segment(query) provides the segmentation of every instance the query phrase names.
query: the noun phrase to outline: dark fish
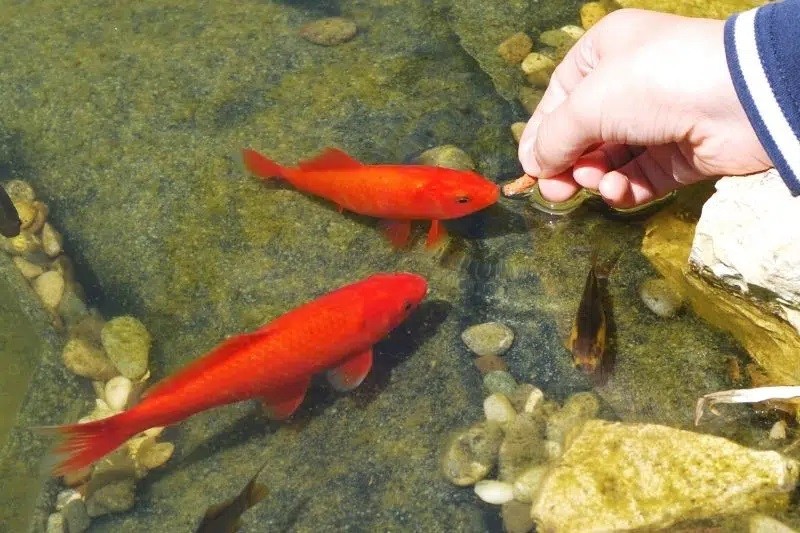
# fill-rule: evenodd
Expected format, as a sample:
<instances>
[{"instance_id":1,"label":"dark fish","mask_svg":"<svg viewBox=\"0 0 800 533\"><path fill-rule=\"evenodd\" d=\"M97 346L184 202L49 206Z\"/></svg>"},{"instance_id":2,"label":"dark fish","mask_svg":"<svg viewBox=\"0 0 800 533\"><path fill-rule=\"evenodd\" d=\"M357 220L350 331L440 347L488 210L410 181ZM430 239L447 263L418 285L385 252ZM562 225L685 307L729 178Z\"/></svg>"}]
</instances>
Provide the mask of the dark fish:
<instances>
[{"instance_id":1,"label":"dark fish","mask_svg":"<svg viewBox=\"0 0 800 533\"><path fill-rule=\"evenodd\" d=\"M601 288L599 279L607 277L609 268L605 272L599 273L594 254L592 260L592 265L587 275L582 296L578 308L570 336L567 342L567 347L572 353L574 365L587 374L596 377L604 377L610 366L607 349L608 335L608 321L605 306L604 293Z\"/></svg>"},{"instance_id":2,"label":"dark fish","mask_svg":"<svg viewBox=\"0 0 800 533\"><path fill-rule=\"evenodd\" d=\"M20 234L21 222L18 213L11 199L8 195L4 188L0 185L0 234L7 238L15 237Z\"/></svg>"},{"instance_id":3,"label":"dark fish","mask_svg":"<svg viewBox=\"0 0 800 533\"><path fill-rule=\"evenodd\" d=\"M264 485L256 482L265 465L263 465L255 474L248 483L238 495L218 504L213 505L209 507L195 533L235 533L241 528L241 515L247 510L254 506L265 498L268 492Z\"/></svg>"}]
</instances>

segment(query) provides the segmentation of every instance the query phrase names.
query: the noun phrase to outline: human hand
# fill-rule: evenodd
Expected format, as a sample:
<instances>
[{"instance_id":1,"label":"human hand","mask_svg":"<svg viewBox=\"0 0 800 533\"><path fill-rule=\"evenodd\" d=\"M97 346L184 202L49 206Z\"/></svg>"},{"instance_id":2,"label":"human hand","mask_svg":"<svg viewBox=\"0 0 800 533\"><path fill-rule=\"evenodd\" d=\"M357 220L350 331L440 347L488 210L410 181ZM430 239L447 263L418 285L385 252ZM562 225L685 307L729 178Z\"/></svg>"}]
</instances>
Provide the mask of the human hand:
<instances>
[{"instance_id":1,"label":"human hand","mask_svg":"<svg viewBox=\"0 0 800 533\"><path fill-rule=\"evenodd\" d=\"M726 174L750 174L773 166L758 139L738 98L727 65L723 38L724 21L693 18L626 8L609 14L579 39L553 73L548 88L524 130L519 146L519 157L526 174L540 178L539 189L544 198L557 203L571 197L582 187L598 190L608 204L620 208L628 208L654 200L683 185Z\"/></svg>"}]
</instances>

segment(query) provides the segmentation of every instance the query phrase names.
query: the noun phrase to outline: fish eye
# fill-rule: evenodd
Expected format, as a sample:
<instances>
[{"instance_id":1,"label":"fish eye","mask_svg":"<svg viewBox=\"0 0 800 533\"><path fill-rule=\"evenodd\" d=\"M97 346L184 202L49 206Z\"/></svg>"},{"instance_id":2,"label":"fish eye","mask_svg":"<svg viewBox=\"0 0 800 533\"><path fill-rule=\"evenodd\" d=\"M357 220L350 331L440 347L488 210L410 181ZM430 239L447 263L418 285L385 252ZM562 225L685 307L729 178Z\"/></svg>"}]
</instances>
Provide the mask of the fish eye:
<instances>
[{"instance_id":1,"label":"fish eye","mask_svg":"<svg viewBox=\"0 0 800 533\"><path fill-rule=\"evenodd\" d=\"M456 198L456 202L462 204L467 203L470 201L470 197L465 195L461 195L463 196L457 196Z\"/></svg>"},{"instance_id":2,"label":"fish eye","mask_svg":"<svg viewBox=\"0 0 800 533\"><path fill-rule=\"evenodd\" d=\"M410 301L406 300L403 304L403 310L406 312L410 311L412 307L412 303Z\"/></svg>"}]
</instances>

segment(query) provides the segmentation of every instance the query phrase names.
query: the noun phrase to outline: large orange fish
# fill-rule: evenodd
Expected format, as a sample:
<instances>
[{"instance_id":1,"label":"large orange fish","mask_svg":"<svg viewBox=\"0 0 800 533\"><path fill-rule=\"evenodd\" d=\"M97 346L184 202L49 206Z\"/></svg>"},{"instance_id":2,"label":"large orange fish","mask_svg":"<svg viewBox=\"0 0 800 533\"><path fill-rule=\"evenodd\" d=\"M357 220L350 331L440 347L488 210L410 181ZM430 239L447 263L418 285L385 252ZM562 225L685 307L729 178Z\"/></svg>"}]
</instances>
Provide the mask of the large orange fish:
<instances>
[{"instance_id":1,"label":"large orange fish","mask_svg":"<svg viewBox=\"0 0 800 533\"><path fill-rule=\"evenodd\" d=\"M149 428L170 425L209 408L257 397L262 399L270 417L280 420L289 417L302 402L312 375L326 370L329 382L338 390L351 390L360 384L370 369L372 362L372 347L405 319L423 300L427 291L427 282L423 277L408 273L375 274L362 280L342 287L286 313L256 331L227 339L207 354L154 386L137 405L112 417L86 423L42 428L66 438L55 451L60 461L53 474L62 475L90 465L115 449L131 437Z\"/></svg>"},{"instance_id":2,"label":"large orange fish","mask_svg":"<svg viewBox=\"0 0 800 533\"><path fill-rule=\"evenodd\" d=\"M466 216L494 204L500 195L496 184L474 172L424 165L364 165L339 149L329 148L314 159L299 163L299 167L284 167L251 149L243 150L244 165L252 173L262 178L281 177L299 190L328 199L336 204L340 209L383 219L387 235L395 247L404 247L409 240L412 220L432 220L425 245L432 248L446 233L440 221Z\"/></svg>"}]
</instances>

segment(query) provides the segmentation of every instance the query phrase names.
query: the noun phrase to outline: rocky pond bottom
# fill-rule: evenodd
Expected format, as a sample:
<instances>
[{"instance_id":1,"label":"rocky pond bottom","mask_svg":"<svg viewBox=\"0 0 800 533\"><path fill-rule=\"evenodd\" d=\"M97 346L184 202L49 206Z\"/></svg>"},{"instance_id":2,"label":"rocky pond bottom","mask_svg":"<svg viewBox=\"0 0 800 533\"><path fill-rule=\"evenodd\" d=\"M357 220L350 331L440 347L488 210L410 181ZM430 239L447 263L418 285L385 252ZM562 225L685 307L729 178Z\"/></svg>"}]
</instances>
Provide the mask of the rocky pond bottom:
<instances>
[{"instance_id":1,"label":"rocky pond bottom","mask_svg":"<svg viewBox=\"0 0 800 533\"><path fill-rule=\"evenodd\" d=\"M335 145L365 163L417 162L472 168L502 186L521 177L515 142L550 73L568 45L616 5L609 2L382 1L116 4L73 1L53 6L28 1L0 7L16 30L4 33L0 115L0 176L24 218L23 238L4 242L0 262L0 531L194 532L208 509L238 496L255 474L267 494L242 514L242 531L472 531L585 530L588 521L606 528L705 528L724 531L763 531L800 526L794 493L800 449L791 406L719 406L694 426L695 402L707 393L774 380L743 348L757 343L711 327L691 311L703 293L675 291L681 269L664 267L666 247L653 244L657 228L689 227L701 214L675 199L654 218L627 218L586 201L561 218L534 210L526 197L507 198L476 216L445 223L450 239L435 254L424 250L424 227L415 225L412 245L399 253L388 245L376 220L348 214L287 187L250 178L236 161L242 147L252 147L289 166ZM45 459L51 443L29 428L100 418L135 404L143 389L195 359L228 336L250 330L331 289L378 271L411 271L426 277L431 290L420 309L376 347L373 370L358 389L342 395L317 379L293 419L270 423L256 401L206 411L174 426L138 434L93 470L68 479L50 477ZM568 342L593 253L616 260L604 283L613 371L600 386L574 367ZM717 16L754 4L749 2L659 2L659 9ZM705 199L708 191L693 189L685 197Z\"/></svg>"}]
</instances>

